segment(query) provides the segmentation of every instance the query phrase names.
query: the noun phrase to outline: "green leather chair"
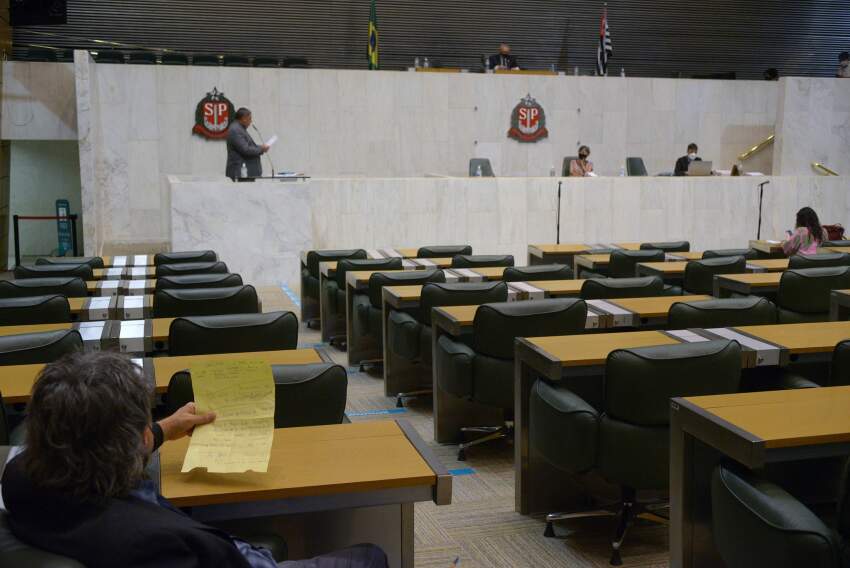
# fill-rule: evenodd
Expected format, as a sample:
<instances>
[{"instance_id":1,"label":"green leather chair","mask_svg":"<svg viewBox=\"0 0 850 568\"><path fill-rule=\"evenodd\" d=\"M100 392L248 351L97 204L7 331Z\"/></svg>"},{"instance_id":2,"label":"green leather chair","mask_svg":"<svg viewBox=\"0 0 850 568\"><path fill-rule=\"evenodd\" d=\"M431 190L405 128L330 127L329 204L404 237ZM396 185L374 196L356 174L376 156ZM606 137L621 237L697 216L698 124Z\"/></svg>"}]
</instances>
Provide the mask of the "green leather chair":
<instances>
[{"instance_id":1,"label":"green leather chair","mask_svg":"<svg viewBox=\"0 0 850 568\"><path fill-rule=\"evenodd\" d=\"M840 266L850 266L850 255L843 253L821 253L823 254L809 255L797 254L790 257L789 262L788 269L801 269Z\"/></svg>"},{"instance_id":2,"label":"green leather chair","mask_svg":"<svg viewBox=\"0 0 850 568\"><path fill-rule=\"evenodd\" d=\"M60 358L67 354L82 351L83 343L80 333L75 330L59 330L4 336L0 336L0 365L18 365L48 363Z\"/></svg>"},{"instance_id":3,"label":"green leather chair","mask_svg":"<svg viewBox=\"0 0 850 568\"><path fill-rule=\"evenodd\" d=\"M588 279L582 285L580 296L584 300L603 299L630 298L650 297L664 295L664 284L661 278L657 276L647 277L617 278L597 279Z\"/></svg>"},{"instance_id":4,"label":"green leather chair","mask_svg":"<svg viewBox=\"0 0 850 568\"><path fill-rule=\"evenodd\" d=\"M640 157L626 157L626 175L631 177L636 176L644 177L648 175L643 159Z\"/></svg>"},{"instance_id":5,"label":"green leather chair","mask_svg":"<svg viewBox=\"0 0 850 568\"><path fill-rule=\"evenodd\" d=\"M538 265L506 268L503 274L503 281L508 282L544 281L549 280L566 280L574 278L573 270L566 265L556 264L542 265Z\"/></svg>"},{"instance_id":6,"label":"green leather chair","mask_svg":"<svg viewBox=\"0 0 850 568\"><path fill-rule=\"evenodd\" d=\"M345 409L347 397L347 374L342 366L331 363L317 363L302 365L275 365L271 366L275 384L275 410L274 427L280 428L342 423L345 419ZM190 370L177 372L170 380L166 396L167 405L172 412L194 400Z\"/></svg>"},{"instance_id":7,"label":"green leather chair","mask_svg":"<svg viewBox=\"0 0 850 568\"><path fill-rule=\"evenodd\" d=\"M490 160L487 158L474 158L469 160L469 177L476 177L477 169L480 167L482 171L482 177L495 177L495 175Z\"/></svg>"},{"instance_id":8,"label":"green leather chair","mask_svg":"<svg viewBox=\"0 0 850 568\"><path fill-rule=\"evenodd\" d=\"M319 321L320 283L320 262L326 262L339 261L345 259L367 259L367 252L363 249L351 249L347 250L315 250L307 252L306 263L301 265L301 285L302 317L306 326L311 327Z\"/></svg>"},{"instance_id":9,"label":"green leather chair","mask_svg":"<svg viewBox=\"0 0 850 568\"><path fill-rule=\"evenodd\" d=\"M7 511L0 511L0 567L9 568L17 567L38 568L87 568L82 564L71 558L51 553L23 542L16 537L10 528L8 515ZM6 447L2 449L5 458L10 448ZM5 460L2 466L5 467Z\"/></svg>"},{"instance_id":10,"label":"green leather chair","mask_svg":"<svg viewBox=\"0 0 850 568\"><path fill-rule=\"evenodd\" d=\"M15 267L13 273L15 279L52 278L69 277L78 277L86 281L93 280L93 270L90 264L61 264L51 265L19 266Z\"/></svg>"},{"instance_id":11,"label":"green leather chair","mask_svg":"<svg viewBox=\"0 0 850 568\"><path fill-rule=\"evenodd\" d=\"M502 409L505 422L498 426L491 425L461 428L461 436L466 433L481 433L481 437L459 445L458 460L465 461L468 447L496 439L513 438L514 384L515 365L514 358L514 344L517 337L563 335L584 332L587 313L587 306L584 301L576 299L549 299L536 301L485 304L476 309L471 340L461 341L446 335L439 336L435 356L437 387L454 396L480 404Z\"/></svg>"},{"instance_id":12,"label":"green leather chair","mask_svg":"<svg viewBox=\"0 0 850 568\"><path fill-rule=\"evenodd\" d=\"M850 288L850 267L828 267L826 268L814 268L785 271L781 276L777 299L777 304L779 308L779 323L795 323L829 321L830 295L832 290Z\"/></svg>"},{"instance_id":13,"label":"green leather chair","mask_svg":"<svg viewBox=\"0 0 850 568\"><path fill-rule=\"evenodd\" d=\"M403 266L401 258L390 258L386 259L345 259L338 261L334 279L328 278L324 280L324 287L322 301L322 308L327 314L327 321L333 322L329 334L331 343L344 343L346 334L345 328L346 308L346 279L348 271L393 270L401 270Z\"/></svg>"},{"instance_id":14,"label":"green leather chair","mask_svg":"<svg viewBox=\"0 0 850 568\"><path fill-rule=\"evenodd\" d=\"M165 264L192 263L205 262L214 262L218 260L217 252L210 250L204 251L163 252L154 255L154 265L157 266Z\"/></svg>"},{"instance_id":15,"label":"green leather chair","mask_svg":"<svg viewBox=\"0 0 850 568\"><path fill-rule=\"evenodd\" d=\"M850 240L829 240L821 242L821 247L850 247Z\"/></svg>"},{"instance_id":16,"label":"green leather chair","mask_svg":"<svg viewBox=\"0 0 850 568\"><path fill-rule=\"evenodd\" d=\"M616 515L618 520L612 547L611 565L621 565L620 549L627 530L639 513L666 508L664 502L648 503L638 501L639 492L666 493L669 484L670 398L731 393L738 392L741 366L741 346L736 342L723 340L631 349L615 350L608 355L605 368L604 391L601 408L595 408L564 386L540 379L531 387L529 441L547 462L571 475L596 473L609 483L619 487L622 496L619 502L603 511L548 514L546 536L553 536L553 521L596 515Z\"/></svg>"},{"instance_id":17,"label":"green leather chair","mask_svg":"<svg viewBox=\"0 0 850 568\"><path fill-rule=\"evenodd\" d=\"M741 298L720 299L686 302L677 302L671 306L668 316L668 329L676 329L729 327L755 325L771 325L777 323L778 316L776 306L766 298L749 296Z\"/></svg>"},{"instance_id":18,"label":"green leather chair","mask_svg":"<svg viewBox=\"0 0 850 568\"><path fill-rule=\"evenodd\" d=\"M163 276L156 279L155 290L170 289L214 288L232 287L243 285L243 280L239 274L231 273L214 273L212 274L195 274L176 276Z\"/></svg>"},{"instance_id":19,"label":"green leather chair","mask_svg":"<svg viewBox=\"0 0 850 568\"><path fill-rule=\"evenodd\" d=\"M573 160L577 160L579 156L565 156L562 162L562 171L561 173L562 177L570 177L570 165Z\"/></svg>"},{"instance_id":20,"label":"green leather chair","mask_svg":"<svg viewBox=\"0 0 850 568\"><path fill-rule=\"evenodd\" d=\"M40 296L0 299L0 325L28 325L71 322L71 318L69 302L65 296L57 295Z\"/></svg>"},{"instance_id":21,"label":"green leather chair","mask_svg":"<svg viewBox=\"0 0 850 568\"><path fill-rule=\"evenodd\" d=\"M640 250L661 250L666 253L685 252L690 252L690 243L687 241L676 241L674 242L646 242L640 244Z\"/></svg>"},{"instance_id":22,"label":"green leather chair","mask_svg":"<svg viewBox=\"0 0 850 568\"><path fill-rule=\"evenodd\" d=\"M66 265L89 264L93 269L100 268L104 268L104 263L102 257L38 257L35 262L36 265Z\"/></svg>"},{"instance_id":23,"label":"green leather chair","mask_svg":"<svg viewBox=\"0 0 850 568\"><path fill-rule=\"evenodd\" d=\"M452 268L465 268L488 267L510 267L514 266L514 257L511 255L455 255L452 259Z\"/></svg>"},{"instance_id":24,"label":"green leather chair","mask_svg":"<svg viewBox=\"0 0 850 568\"><path fill-rule=\"evenodd\" d=\"M712 295L714 276L720 274L738 274L746 272L746 259L742 256L735 257L721 257L689 261L686 265L682 288L674 288L670 295L691 294Z\"/></svg>"},{"instance_id":25,"label":"green leather chair","mask_svg":"<svg viewBox=\"0 0 850 568\"><path fill-rule=\"evenodd\" d=\"M431 323L432 309L436 307L470 305L507 301L507 285L503 282L486 282L482 283L431 283L423 286L420 298L420 306L418 310L403 311L394 309L387 315L387 349L392 355L418 365L424 378L423 389L397 394L397 406L402 407L405 399L431 393L432 345L433 330Z\"/></svg>"},{"instance_id":26,"label":"green leather chair","mask_svg":"<svg viewBox=\"0 0 850 568\"><path fill-rule=\"evenodd\" d=\"M174 264L161 264L156 266L155 271L156 278L167 276L172 276L198 274L224 274L229 272L227 266L224 262L216 261L211 262L185 262Z\"/></svg>"},{"instance_id":27,"label":"green leather chair","mask_svg":"<svg viewBox=\"0 0 850 568\"><path fill-rule=\"evenodd\" d=\"M298 348L298 319L294 313L282 311L264 313L247 313L185 317L180 317L171 322L169 329L168 347L170 356L265 351L290 350Z\"/></svg>"},{"instance_id":28,"label":"green leather chair","mask_svg":"<svg viewBox=\"0 0 850 568\"><path fill-rule=\"evenodd\" d=\"M782 487L767 480L738 464L727 460L714 468L711 481L711 518L714 543L727 568L748 568L758 566L777 568L794 568L809 566L842 568L850 564L847 555L850 536L850 512L846 490L840 502L835 526L831 527Z\"/></svg>"},{"instance_id":29,"label":"green leather chair","mask_svg":"<svg viewBox=\"0 0 850 568\"><path fill-rule=\"evenodd\" d=\"M666 259L664 251L659 249L643 249L638 251L616 250L610 253L610 258L608 268L608 274L610 278L634 278L636 275L636 266L638 263L653 262L662 262Z\"/></svg>"},{"instance_id":30,"label":"green leather chair","mask_svg":"<svg viewBox=\"0 0 850 568\"><path fill-rule=\"evenodd\" d=\"M753 249L743 248L745 249L712 249L704 251L702 257L704 259L724 257L742 256L749 260L758 259L758 253Z\"/></svg>"},{"instance_id":31,"label":"green leather chair","mask_svg":"<svg viewBox=\"0 0 850 568\"><path fill-rule=\"evenodd\" d=\"M260 312L257 294L254 286L246 285L242 286L223 288L184 289L171 289L157 290L154 295L153 306L154 318L196 316L236 314L255 314Z\"/></svg>"},{"instance_id":32,"label":"green leather chair","mask_svg":"<svg viewBox=\"0 0 850 568\"><path fill-rule=\"evenodd\" d=\"M0 280L0 298L13 298L59 294L68 297L86 297L88 293L85 281L78 277L58 277L54 278L35 278L8 280Z\"/></svg>"},{"instance_id":33,"label":"green leather chair","mask_svg":"<svg viewBox=\"0 0 850 568\"><path fill-rule=\"evenodd\" d=\"M473 248L469 245L450 245L448 246L428 246L420 247L417 252L417 258L450 258L456 255L473 255Z\"/></svg>"},{"instance_id":34,"label":"green leather chair","mask_svg":"<svg viewBox=\"0 0 850 568\"><path fill-rule=\"evenodd\" d=\"M372 350L377 357L369 360L350 360L350 364L359 364L361 372L365 365L382 361L383 357L383 318L382 295L384 286L391 286L424 285L430 283L445 283L445 275L443 271L438 269L428 269L386 273L376 272L371 275L366 293L355 294L352 300L353 306L353 328L360 338L367 337L371 339L374 349Z\"/></svg>"}]
</instances>

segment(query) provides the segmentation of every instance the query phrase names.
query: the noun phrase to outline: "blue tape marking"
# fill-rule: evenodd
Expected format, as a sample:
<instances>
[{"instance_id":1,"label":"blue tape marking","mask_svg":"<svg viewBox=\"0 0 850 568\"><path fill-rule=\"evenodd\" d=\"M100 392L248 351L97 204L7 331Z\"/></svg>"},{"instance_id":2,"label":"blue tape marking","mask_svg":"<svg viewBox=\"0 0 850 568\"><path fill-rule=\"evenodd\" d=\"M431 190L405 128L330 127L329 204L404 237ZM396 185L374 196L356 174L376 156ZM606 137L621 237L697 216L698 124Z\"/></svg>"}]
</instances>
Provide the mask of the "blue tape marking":
<instances>
[{"instance_id":1,"label":"blue tape marking","mask_svg":"<svg viewBox=\"0 0 850 568\"><path fill-rule=\"evenodd\" d=\"M449 469L448 471L452 476L456 476L473 475L477 472L472 468L460 468L456 469Z\"/></svg>"},{"instance_id":2,"label":"blue tape marking","mask_svg":"<svg viewBox=\"0 0 850 568\"><path fill-rule=\"evenodd\" d=\"M288 285L284 283L280 286L282 290L297 307L301 308L301 303L299 298L294 293Z\"/></svg>"},{"instance_id":3,"label":"blue tape marking","mask_svg":"<svg viewBox=\"0 0 850 568\"><path fill-rule=\"evenodd\" d=\"M348 412L346 413L349 417L354 416L366 416L381 415L400 414L406 412L406 408L392 408L390 409L372 410L368 411L356 412Z\"/></svg>"}]
</instances>

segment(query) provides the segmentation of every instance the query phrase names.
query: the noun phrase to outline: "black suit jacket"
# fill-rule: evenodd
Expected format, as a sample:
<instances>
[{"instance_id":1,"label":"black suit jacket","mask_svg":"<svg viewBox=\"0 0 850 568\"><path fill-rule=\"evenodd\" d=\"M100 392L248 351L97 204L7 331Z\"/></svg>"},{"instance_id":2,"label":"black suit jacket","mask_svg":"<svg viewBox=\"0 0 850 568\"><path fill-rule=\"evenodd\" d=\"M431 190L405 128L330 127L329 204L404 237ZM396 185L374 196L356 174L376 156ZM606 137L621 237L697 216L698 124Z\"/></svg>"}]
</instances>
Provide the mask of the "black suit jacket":
<instances>
[{"instance_id":1,"label":"black suit jacket","mask_svg":"<svg viewBox=\"0 0 850 568\"><path fill-rule=\"evenodd\" d=\"M17 456L6 465L2 480L2 493L12 531L17 538L35 547L78 560L88 568L103 568L120 566L126 568L151 568L167 566L177 568L199 568L203 567L250 568L249 564L238 550L230 536L223 532L199 523L166 503L162 506L133 497L111 499L102 505L82 504L62 494L36 487L23 470L21 456Z\"/></svg>"},{"instance_id":2,"label":"black suit jacket","mask_svg":"<svg viewBox=\"0 0 850 568\"><path fill-rule=\"evenodd\" d=\"M498 66L501 65L509 69L519 67L516 56L510 55L504 56L500 54L489 56L488 60L489 64L489 69L494 69Z\"/></svg>"},{"instance_id":3,"label":"black suit jacket","mask_svg":"<svg viewBox=\"0 0 850 568\"><path fill-rule=\"evenodd\" d=\"M674 172L674 176L686 176L690 165L690 161L687 155L679 158L676 162ZM701 157L696 157L693 161L702 161Z\"/></svg>"},{"instance_id":4,"label":"black suit jacket","mask_svg":"<svg viewBox=\"0 0 850 568\"><path fill-rule=\"evenodd\" d=\"M227 150L226 176L232 179L240 178L242 164L245 163L248 177L258 177L262 175L262 168L261 161L262 149L255 142L242 124L234 120L229 127L226 140Z\"/></svg>"}]
</instances>

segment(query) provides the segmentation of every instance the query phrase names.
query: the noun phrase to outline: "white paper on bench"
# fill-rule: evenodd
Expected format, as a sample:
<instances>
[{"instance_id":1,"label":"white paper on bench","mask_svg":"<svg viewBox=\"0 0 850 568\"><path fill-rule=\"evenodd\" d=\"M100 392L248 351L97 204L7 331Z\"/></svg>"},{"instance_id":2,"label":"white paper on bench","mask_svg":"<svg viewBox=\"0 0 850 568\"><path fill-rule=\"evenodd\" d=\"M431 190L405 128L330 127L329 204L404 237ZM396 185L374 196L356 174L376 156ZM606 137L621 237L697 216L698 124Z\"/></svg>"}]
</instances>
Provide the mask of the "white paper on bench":
<instances>
[{"instance_id":1,"label":"white paper on bench","mask_svg":"<svg viewBox=\"0 0 850 568\"><path fill-rule=\"evenodd\" d=\"M146 266L148 261L147 260L147 255L135 255L134 258L133 265L137 267L142 266Z\"/></svg>"},{"instance_id":2,"label":"white paper on bench","mask_svg":"<svg viewBox=\"0 0 850 568\"><path fill-rule=\"evenodd\" d=\"M469 282L481 282L485 279L483 276L469 269L463 268L456 268L458 269L453 269L455 273L465 278Z\"/></svg>"},{"instance_id":3,"label":"white paper on bench","mask_svg":"<svg viewBox=\"0 0 850 568\"><path fill-rule=\"evenodd\" d=\"M711 340L688 330L674 330L667 332L668 334L679 338L688 343L706 342Z\"/></svg>"},{"instance_id":4,"label":"white paper on bench","mask_svg":"<svg viewBox=\"0 0 850 568\"><path fill-rule=\"evenodd\" d=\"M526 282L512 282L508 284L509 289L513 288L519 291L527 293L529 300L539 300L545 298L545 291Z\"/></svg>"},{"instance_id":5,"label":"white paper on bench","mask_svg":"<svg viewBox=\"0 0 850 568\"><path fill-rule=\"evenodd\" d=\"M728 328L713 328L705 330L725 338L738 341L742 345L755 351L757 355L757 359L756 366L775 366L779 364L781 349L772 345L763 342L747 336Z\"/></svg>"},{"instance_id":6,"label":"white paper on bench","mask_svg":"<svg viewBox=\"0 0 850 568\"><path fill-rule=\"evenodd\" d=\"M128 290L130 294L136 295L145 293L144 292L146 280L133 280L128 282Z\"/></svg>"},{"instance_id":7,"label":"white paper on bench","mask_svg":"<svg viewBox=\"0 0 850 568\"><path fill-rule=\"evenodd\" d=\"M767 240L764 242L771 244L780 244L781 242L782 241L774 240Z\"/></svg>"},{"instance_id":8,"label":"white paper on bench","mask_svg":"<svg viewBox=\"0 0 850 568\"><path fill-rule=\"evenodd\" d=\"M437 267L437 264L430 260L431 259L426 259L422 258L424 259L414 259L414 263L415 262L421 266L432 268L430 267Z\"/></svg>"},{"instance_id":9,"label":"white paper on bench","mask_svg":"<svg viewBox=\"0 0 850 568\"><path fill-rule=\"evenodd\" d=\"M614 327L632 325L633 321L633 313L627 310L603 300L587 300L586 303L603 312L614 316Z\"/></svg>"},{"instance_id":10,"label":"white paper on bench","mask_svg":"<svg viewBox=\"0 0 850 568\"><path fill-rule=\"evenodd\" d=\"M105 270L105 274L107 277L111 277L120 278L123 272L123 268L109 268Z\"/></svg>"},{"instance_id":11,"label":"white paper on bench","mask_svg":"<svg viewBox=\"0 0 850 568\"><path fill-rule=\"evenodd\" d=\"M144 296L128 296L123 298L123 319L128 320L144 318L143 310L144 310Z\"/></svg>"},{"instance_id":12,"label":"white paper on bench","mask_svg":"<svg viewBox=\"0 0 850 568\"><path fill-rule=\"evenodd\" d=\"M379 259L383 258L383 254L376 249L370 249L368 250L367 251L367 256L371 259Z\"/></svg>"},{"instance_id":13,"label":"white paper on bench","mask_svg":"<svg viewBox=\"0 0 850 568\"><path fill-rule=\"evenodd\" d=\"M130 275L135 277L136 276L140 276L145 277L147 273L147 267L134 267L130 269Z\"/></svg>"},{"instance_id":14,"label":"white paper on bench","mask_svg":"<svg viewBox=\"0 0 850 568\"><path fill-rule=\"evenodd\" d=\"M104 320L109 319L109 309L111 298L109 297L92 297L88 304L88 314L90 320Z\"/></svg>"},{"instance_id":15,"label":"white paper on bench","mask_svg":"<svg viewBox=\"0 0 850 568\"><path fill-rule=\"evenodd\" d=\"M127 257L125 256L115 256L112 263L114 267L122 267L126 266L127 262Z\"/></svg>"},{"instance_id":16,"label":"white paper on bench","mask_svg":"<svg viewBox=\"0 0 850 568\"><path fill-rule=\"evenodd\" d=\"M121 352L135 353L144 352L144 338L145 320L133 320L120 322L119 343Z\"/></svg>"},{"instance_id":17,"label":"white paper on bench","mask_svg":"<svg viewBox=\"0 0 850 568\"><path fill-rule=\"evenodd\" d=\"M83 340L89 349L94 350L100 350L100 341L102 337L105 324L105 322L97 321L99 322L84 322L80 323L79 330Z\"/></svg>"}]
</instances>

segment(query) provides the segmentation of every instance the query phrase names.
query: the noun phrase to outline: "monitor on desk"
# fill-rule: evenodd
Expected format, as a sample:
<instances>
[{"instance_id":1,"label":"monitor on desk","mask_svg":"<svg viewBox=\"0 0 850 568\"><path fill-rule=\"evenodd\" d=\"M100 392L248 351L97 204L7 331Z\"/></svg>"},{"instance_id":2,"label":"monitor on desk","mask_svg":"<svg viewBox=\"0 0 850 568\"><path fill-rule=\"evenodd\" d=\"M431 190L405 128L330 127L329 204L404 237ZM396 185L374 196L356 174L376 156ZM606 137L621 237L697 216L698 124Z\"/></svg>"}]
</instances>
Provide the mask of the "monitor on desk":
<instances>
[{"instance_id":1,"label":"monitor on desk","mask_svg":"<svg viewBox=\"0 0 850 568\"><path fill-rule=\"evenodd\" d=\"M689 166L688 171L688 176L708 176L712 175L712 171L713 161L692 161Z\"/></svg>"}]
</instances>

